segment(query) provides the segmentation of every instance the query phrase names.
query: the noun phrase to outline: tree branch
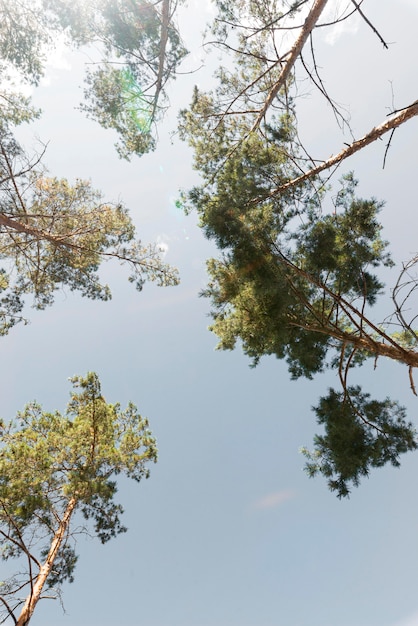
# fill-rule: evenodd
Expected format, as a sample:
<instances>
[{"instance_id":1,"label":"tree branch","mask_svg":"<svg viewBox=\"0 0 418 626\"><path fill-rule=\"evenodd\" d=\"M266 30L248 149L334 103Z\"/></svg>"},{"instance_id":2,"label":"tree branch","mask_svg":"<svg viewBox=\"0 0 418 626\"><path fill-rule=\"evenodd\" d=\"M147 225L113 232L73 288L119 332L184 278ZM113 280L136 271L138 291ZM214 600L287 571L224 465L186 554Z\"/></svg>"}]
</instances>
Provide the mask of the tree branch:
<instances>
[{"instance_id":1,"label":"tree branch","mask_svg":"<svg viewBox=\"0 0 418 626\"><path fill-rule=\"evenodd\" d=\"M378 139L383 135L402 124L413 117L418 115L418 99L417 101L395 113L392 117L380 125L375 127L363 137L342 150L336 155L331 157L327 160L296 178L280 186L271 192L265 199L272 197L288 189L296 186L303 182L336 165ZM257 202L262 199L257 197L253 202Z\"/></svg>"},{"instance_id":2,"label":"tree branch","mask_svg":"<svg viewBox=\"0 0 418 626\"><path fill-rule=\"evenodd\" d=\"M276 96L280 90L285 84L296 61L306 41L317 22L328 0L316 0L305 21L300 34L291 50L288 58L280 74L278 79L273 87L270 91L262 108L251 130L253 131L257 129ZM282 60L280 59L275 63L277 64Z\"/></svg>"},{"instance_id":3,"label":"tree branch","mask_svg":"<svg viewBox=\"0 0 418 626\"><path fill-rule=\"evenodd\" d=\"M9 617L11 617L13 620L15 625L17 624L17 620L15 616L13 611L5 599L1 596L0 595L0 600L4 605L5 606L7 611L8 611L8 616L0 623L2 623Z\"/></svg>"},{"instance_id":4,"label":"tree branch","mask_svg":"<svg viewBox=\"0 0 418 626\"><path fill-rule=\"evenodd\" d=\"M385 48L388 49L388 45L380 34L374 26L370 21L365 15L361 9L360 6L356 0L351 0L351 1L354 5L361 16L364 20L377 36Z\"/></svg>"}]
</instances>

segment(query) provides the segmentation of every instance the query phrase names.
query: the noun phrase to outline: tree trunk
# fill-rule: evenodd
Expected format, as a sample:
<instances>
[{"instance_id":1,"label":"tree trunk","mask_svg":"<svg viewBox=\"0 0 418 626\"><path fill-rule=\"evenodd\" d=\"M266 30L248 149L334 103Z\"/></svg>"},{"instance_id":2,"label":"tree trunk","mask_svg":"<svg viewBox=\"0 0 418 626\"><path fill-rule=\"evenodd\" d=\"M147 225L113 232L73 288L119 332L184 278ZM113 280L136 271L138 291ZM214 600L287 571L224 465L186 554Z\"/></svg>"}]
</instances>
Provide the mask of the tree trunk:
<instances>
[{"instance_id":1,"label":"tree trunk","mask_svg":"<svg viewBox=\"0 0 418 626\"><path fill-rule=\"evenodd\" d=\"M258 127L277 94L285 84L306 41L316 24L322 12L326 5L328 0L316 0L306 19L301 31L291 50L278 79L270 91L262 108L251 130L253 131ZM282 59L279 59L277 63L280 63Z\"/></svg>"},{"instance_id":2,"label":"tree trunk","mask_svg":"<svg viewBox=\"0 0 418 626\"><path fill-rule=\"evenodd\" d=\"M159 59L158 74L156 82L156 86L152 116L152 120L154 119L156 112L159 97L162 89L166 52L168 37L168 30L170 15L169 13L170 9L170 0L163 0L161 12L161 27L160 44Z\"/></svg>"},{"instance_id":3,"label":"tree trunk","mask_svg":"<svg viewBox=\"0 0 418 626\"><path fill-rule=\"evenodd\" d=\"M52 569L53 565L63 541L64 541L71 517L77 503L77 498L71 498L68 503L67 507L57 530L54 535L45 563L41 567L35 583L32 588L30 594L27 598L15 626L27 626L29 623L35 609L36 605L40 598L43 588Z\"/></svg>"}]
</instances>

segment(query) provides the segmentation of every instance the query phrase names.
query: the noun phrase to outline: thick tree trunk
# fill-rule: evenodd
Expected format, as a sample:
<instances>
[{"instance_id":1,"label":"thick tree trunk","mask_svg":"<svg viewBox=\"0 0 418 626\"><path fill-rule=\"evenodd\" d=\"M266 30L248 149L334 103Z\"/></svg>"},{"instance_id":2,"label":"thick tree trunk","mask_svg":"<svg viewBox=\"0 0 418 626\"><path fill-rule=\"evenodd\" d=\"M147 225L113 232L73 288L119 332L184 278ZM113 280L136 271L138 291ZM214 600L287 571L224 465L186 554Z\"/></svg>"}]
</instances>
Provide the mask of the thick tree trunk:
<instances>
[{"instance_id":1,"label":"thick tree trunk","mask_svg":"<svg viewBox=\"0 0 418 626\"><path fill-rule=\"evenodd\" d=\"M50 549L45 562L40 569L39 573L29 595L26 600L15 626L27 626L29 623L48 577L51 572L53 565L63 541L64 541L71 517L77 503L76 498L71 498L68 504L62 519L52 541Z\"/></svg>"}]
</instances>

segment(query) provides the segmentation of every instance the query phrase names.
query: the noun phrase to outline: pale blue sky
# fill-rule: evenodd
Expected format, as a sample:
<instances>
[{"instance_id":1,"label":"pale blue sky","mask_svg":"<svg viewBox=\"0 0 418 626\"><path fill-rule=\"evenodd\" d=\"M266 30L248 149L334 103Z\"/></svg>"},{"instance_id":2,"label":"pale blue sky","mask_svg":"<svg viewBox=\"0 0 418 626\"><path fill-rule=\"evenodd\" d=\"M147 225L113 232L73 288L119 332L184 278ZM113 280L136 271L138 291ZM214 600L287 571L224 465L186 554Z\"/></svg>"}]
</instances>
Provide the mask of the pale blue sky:
<instances>
[{"instance_id":1,"label":"pale blue sky","mask_svg":"<svg viewBox=\"0 0 418 626\"><path fill-rule=\"evenodd\" d=\"M205 282L204 260L217 252L202 238L194 216L185 217L173 206L180 187L187 188L196 180L188 149L169 137L178 107L188 105L193 84L210 88L210 70L179 78L172 86L172 110L159 130L159 150L129 163L119 161L112 148L113 137L73 109L81 97L80 59L70 58L70 69L51 69L49 81L35 93L35 101L46 110L34 131L49 144L46 160L53 175L88 178L110 199L122 198L130 208L144 241L158 238L169 246L167 260L180 268L182 285L164 290L148 284L140 295L127 282L123 269L109 265L104 269L115 297L108 303L89 302L70 293L58 294L54 308L31 315L32 324L15 328L2 342L0 415L11 418L28 400L37 399L49 410L65 408L69 392L68 376L93 370L99 374L106 400L125 404L131 399L148 418L158 441L160 458L149 480L139 485L122 482L119 492L129 532L106 545L79 537L80 558L74 584L64 586L65 615L57 602L44 600L32 620L33 626L292 626L418 626L418 505L415 493L418 454L403 457L401 469L386 468L373 473L348 500L338 501L321 479L307 480L299 447L310 444L317 429L310 408L336 377L328 373L314 381L290 382L285 366L271 357L252 370L243 354L215 352L216 338L207 331L209 303L197 297ZM391 45L387 52L363 22L336 37L332 44L317 39L318 56L331 95L350 108L356 138L384 120L392 101L392 83L398 109L416 100L418 8L412 0L369 0L361 6ZM343 166L340 173L353 168L360 180L360 193L387 200L382 219L396 260L406 260L416 252L416 151L418 124L416 118L395 133L385 171L381 171L385 142L378 142ZM338 152L345 138L339 137L329 111L314 94L300 101L304 137L319 158ZM376 372L367 366L360 375L377 398L390 393L408 407L410 419L416 420L417 400L411 395L406 369L381 361ZM181 17L187 45L193 50L186 67L199 66L198 24L203 24L207 3L194 0Z\"/></svg>"}]
</instances>

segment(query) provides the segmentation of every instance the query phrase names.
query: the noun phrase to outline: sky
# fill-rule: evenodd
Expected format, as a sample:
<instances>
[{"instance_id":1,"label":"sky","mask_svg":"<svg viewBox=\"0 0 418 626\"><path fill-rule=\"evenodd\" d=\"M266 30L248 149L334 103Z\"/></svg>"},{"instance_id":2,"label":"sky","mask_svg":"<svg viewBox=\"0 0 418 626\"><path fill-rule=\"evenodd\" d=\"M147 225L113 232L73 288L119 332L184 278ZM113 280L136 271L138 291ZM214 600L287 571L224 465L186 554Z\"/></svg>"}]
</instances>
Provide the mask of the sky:
<instances>
[{"instance_id":1,"label":"sky","mask_svg":"<svg viewBox=\"0 0 418 626\"><path fill-rule=\"evenodd\" d=\"M373 472L347 500L337 500L321 478L307 479L300 447L310 447L317 429L311 408L336 378L331 372L310 381L290 381L285 364L267 357L253 370L243 353L215 351L216 337L207 330L209 303L198 296L206 282L205 261L217 251L201 234L194 215L186 217L174 206L180 192L198 181L189 149L173 136L178 108L188 105L194 83L209 89L217 55L207 59L201 46L201 31L213 12L210 2L190 1L178 20L190 53L182 74L170 88L171 108L159 130L158 150L128 163L118 159L113 147L114 137L73 108L82 98L83 55L55 54L42 85L32 95L45 112L32 128L20 130L26 145L36 145L36 135L49 144L45 159L53 176L89 178L108 200L122 199L129 208L143 241L160 241L167 249L166 260L179 268L182 283L173 289L146 285L140 294L128 283L124 269L109 263L102 271L114 293L112 302L91 302L71 293L58 293L54 307L42 312L30 311L31 322L2 338L0 414L6 420L35 398L48 410L64 410L69 396L71 375L98 372L107 402L134 403L148 419L158 442L159 460L144 483L120 482L119 495L129 532L103 546L96 540L80 536L77 540L79 558L74 583L63 585L64 612L58 601L42 600L31 622L35 626L267 626L418 626L418 504L416 496L417 454L404 455L400 469L384 468ZM349 112L356 139L384 120L394 104L396 109L416 101L418 3L412 1L367 0L361 7L390 44L386 51L364 21L357 19L332 32L314 34L318 60L329 91ZM384 140L371 146L340 167L341 174L353 168L358 176L360 194L386 200L381 220L395 260L400 264L416 253L416 151L418 123L414 118L395 133L383 171ZM297 103L304 140L320 159L337 153L349 136L342 136L326 104L310 87ZM411 395L406 368L380 360L376 371L367 365L360 374L370 392L380 398L391 395L407 407L409 418L416 423L417 399Z\"/></svg>"}]
</instances>

